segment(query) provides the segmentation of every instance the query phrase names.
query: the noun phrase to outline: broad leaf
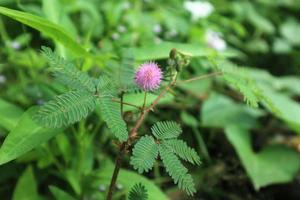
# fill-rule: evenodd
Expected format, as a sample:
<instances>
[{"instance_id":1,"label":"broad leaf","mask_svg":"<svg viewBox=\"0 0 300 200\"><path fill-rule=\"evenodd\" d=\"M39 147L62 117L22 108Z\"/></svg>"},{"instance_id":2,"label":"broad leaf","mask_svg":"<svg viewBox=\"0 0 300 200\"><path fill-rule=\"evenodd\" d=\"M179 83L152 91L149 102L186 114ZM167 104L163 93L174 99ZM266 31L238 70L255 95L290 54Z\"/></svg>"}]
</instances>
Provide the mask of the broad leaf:
<instances>
[{"instance_id":1,"label":"broad leaf","mask_svg":"<svg viewBox=\"0 0 300 200\"><path fill-rule=\"evenodd\" d=\"M271 146L265 147L262 151L258 152L254 152L251 146L251 140L250 133L244 129L233 125L226 127L225 131L228 139L234 147L246 170L252 181L254 186L257 190L262 187L272 184L279 183L285 183L293 180L294 176L299 172L300 168L300 158L298 154L294 151L286 147L282 146Z\"/></svg>"},{"instance_id":2,"label":"broad leaf","mask_svg":"<svg viewBox=\"0 0 300 200\"><path fill-rule=\"evenodd\" d=\"M13 195L12 200L38 200L40 199L37 191L37 184L34 177L33 171L31 167L28 167L23 173L19 179L15 188L14 191Z\"/></svg>"},{"instance_id":3,"label":"broad leaf","mask_svg":"<svg viewBox=\"0 0 300 200\"><path fill-rule=\"evenodd\" d=\"M71 195L59 188L54 186L49 186L49 188L52 194L55 198L57 200L74 200L76 199L71 196Z\"/></svg>"},{"instance_id":4,"label":"broad leaf","mask_svg":"<svg viewBox=\"0 0 300 200\"><path fill-rule=\"evenodd\" d=\"M218 94L212 94L204 103L201 109L201 117L202 125L208 127L212 127L221 128L231 124L239 124L239 126L246 128L252 128L258 125L256 121L256 118L261 116L265 113L255 108L252 108L245 105L236 103L228 97Z\"/></svg>"},{"instance_id":5,"label":"broad leaf","mask_svg":"<svg viewBox=\"0 0 300 200\"><path fill-rule=\"evenodd\" d=\"M23 112L24 111L20 108L4 100L0 99L0 126L8 130L11 130L17 123Z\"/></svg>"},{"instance_id":6,"label":"broad leaf","mask_svg":"<svg viewBox=\"0 0 300 200\"><path fill-rule=\"evenodd\" d=\"M205 57L210 55L214 55L215 53L216 52L211 49L205 48L199 44L193 44L177 43L167 42L163 42L159 44L148 45L143 47L137 48L134 49L134 53L136 61L137 60L147 60L164 59L169 57L169 52L170 54L171 49L175 48L179 51L187 55L194 57ZM233 56L234 56L234 53L229 52L225 52L221 54L228 57Z\"/></svg>"},{"instance_id":7,"label":"broad leaf","mask_svg":"<svg viewBox=\"0 0 300 200\"><path fill-rule=\"evenodd\" d=\"M56 129L51 129L43 127L37 124L33 121L32 117L36 112L36 108L32 108L25 112L20 119L17 124L8 135L5 139L0 149L0 165L8 162L26 153L37 146L46 141L60 132L60 130Z\"/></svg>"},{"instance_id":8,"label":"broad leaf","mask_svg":"<svg viewBox=\"0 0 300 200\"><path fill-rule=\"evenodd\" d=\"M273 114L284 121L292 128L300 134L300 104L295 101L286 95L284 94L271 89L272 88L261 86L266 96L271 99L275 107L278 111L279 112L273 112ZM266 104L266 106L272 113L272 108L271 110Z\"/></svg>"},{"instance_id":9,"label":"broad leaf","mask_svg":"<svg viewBox=\"0 0 300 200\"><path fill-rule=\"evenodd\" d=\"M37 16L28 13L2 7L0 7L0 14L2 14L13 19L31 27L50 37L54 40L61 43L62 44L67 48L74 53L79 56L83 56L88 55L87 51L79 45L71 35L62 27L47 20Z\"/></svg>"}]
</instances>

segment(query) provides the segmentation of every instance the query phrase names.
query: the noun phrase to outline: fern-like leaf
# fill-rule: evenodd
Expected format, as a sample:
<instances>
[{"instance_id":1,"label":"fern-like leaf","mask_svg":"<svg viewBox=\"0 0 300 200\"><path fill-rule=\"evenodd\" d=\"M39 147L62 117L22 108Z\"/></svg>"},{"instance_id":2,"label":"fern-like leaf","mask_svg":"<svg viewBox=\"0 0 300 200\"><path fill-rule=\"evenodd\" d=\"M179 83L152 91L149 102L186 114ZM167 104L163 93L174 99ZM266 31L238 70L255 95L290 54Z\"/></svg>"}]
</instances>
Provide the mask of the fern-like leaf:
<instances>
[{"instance_id":1,"label":"fern-like leaf","mask_svg":"<svg viewBox=\"0 0 300 200\"><path fill-rule=\"evenodd\" d=\"M224 78L232 87L238 91L244 96L244 100L245 100L247 104L253 107L257 107L258 105L259 99L257 95L259 92L259 90L255 85L253 81L253 80L248 77L241 75L242 74L240 71L238 76L236 75L236 71L235 73L229 72L225 72L224 74Z\"/></svg>"},{"instance_id":2,"label":"fern-like leaf","mask_svg":"<svg viewBox=\"0 0 300 200\"><path fill-rule=\"evenodd\" d=\"M106 95L108 96L101 96L99 99L100 108L102 116L108 127L111 131L119 140L123 142L127 140L128 138L128 133L126 124L123 119L121 115L120 104L116 102L113 101L112 96Z\"/></svg>"},{"instance_id":3,"label":"fern-like leaf","mask_svg":"<svg viewBox=\"0 0 300 200\"><path fill-rule=\"evenodd\" d=\"M215 67L219 70L223 72L223 76L226 82L234 89L240 92L243 96L247 104L253 107L257 107L260 100L259 96L260 92L259 88L258 88L253 80L246 72L243 68L239 68L235 66L229 62L225 62L218 63L217 62Z\"/></svg>"},{"instance_id":4,"label":"fern-like leaf","mask_svg":"<svg viewBox=\"0 0 300 200\"><path fill-rule=\"evenodd\" d=\"M121 64L119 70L119 82L121 90L125 92L131 91L134 89L136 89L137 88L133 86L137 85L134 83L135 69L134 67L135 63L134 57L132 49L123 49L122 53L122 57Z\"/></svg>"},{"instance_id":5,"label":"fern-like leaf","mask_svg":"<svg viewBox=\"0 0 300 200\"><path fill-rule=\"evenodd\" d=\"M43 54L47 59L48 60L51 67L54 75L58 81L72 89L83 90L87 90L91 92L95 92L95 87L93 81L89 75L77 69L75 65L71 62L67 61L63 58L55 54L50 48L46 47L42 47L42 50Z\"/></svg>"},{"instance_id":6,"label":"fern-like leaf","mask_svg":"<svg viewBox=\"0 0 300 200\"><path fill-rule=\"evenodd\" d=\"M155 142L153 137L151 136L146 136L148 135L141 137L140 139L135 145L133 149L130 163L133 165L134 169L138 170L139 173L147 172L152 168L156 158L157 158L158 154L158 146Z\"/></svg>"},{"instance_id":7,"label":"fern-like leaf","mask_svg":"<svg viewBox=\"0 0 300 200\"><path fill-rule=\"evenodd\" d=\"M105 96L117 97L118 95L118 90L116 85L111 78L110 78L106 75L101 75L98 79L94 79L94 82L96 89L97 92L100 97Z\"/></svg>"},{"instance_id":8,"label":"fern-like leaf","mask_svg":"<svg viewBox=\"0 0 300 200\"><path fill-rule=\"evenodd\" d=\"M163 144L159 144L159 153L165 167L167 171L174 181L175 184L178 184L178 187L186 192L188 193L186 194L193 195L196 191L195 186L191 175L189 174L187 169L185 168L177 157L169 147Z\"/></svg>"},{"instance_id":9,"label":"fern-like leaf","mask_svg":"<svg viewBox=\"0 0 300 200\"><path fill-rule=\"evenodd\" d=\"M131 200L147 200L148 198L148 194L146 189L144 185L140 183L138 183L133 186L129 192L128 198L126 199Z\"/></svg>"},{"instance_id":10,"label":"fern-like leaf","mask_svg":"<svg viewBox=\"0 0 300 200\"><path fill-rule=\"evenodd\" d=\"M200 165L201 163L200 158L195 150L187 145L184 141L176 139L174 139L170 140L164 141L164 143L172 149L174 153L182 159L191 163L194 164Z\"/></svg>"},{"instance_id":11,"label":"fern-like leaf","mask_svg":"<svg viewBox=\"0 0 300 200\"><path fill-rule=\"evenodd\" d=\"M173 121L161 121L163 122L158 122L154 124L151 128L152 134L158 139L167 139L176 138L181 134L182 130L180 126L180 125Z\"/></svg>"},{"instance_id":12,"label":"fern-like leaf","mask_svg":"<svg viewBox=\"0 0 300 200\"><path fill-rule=\"evenodd\" d=\"M63 94L56 97L42 106L35 117L36 120L42 124L48 127L52 127L54 128L68 125L78 121L87 116L90 112L94 110L95 106L96 98L91 94L85 91L78 90L80 91L72 91L68 93Z\"/></svg>"}]
</instances>

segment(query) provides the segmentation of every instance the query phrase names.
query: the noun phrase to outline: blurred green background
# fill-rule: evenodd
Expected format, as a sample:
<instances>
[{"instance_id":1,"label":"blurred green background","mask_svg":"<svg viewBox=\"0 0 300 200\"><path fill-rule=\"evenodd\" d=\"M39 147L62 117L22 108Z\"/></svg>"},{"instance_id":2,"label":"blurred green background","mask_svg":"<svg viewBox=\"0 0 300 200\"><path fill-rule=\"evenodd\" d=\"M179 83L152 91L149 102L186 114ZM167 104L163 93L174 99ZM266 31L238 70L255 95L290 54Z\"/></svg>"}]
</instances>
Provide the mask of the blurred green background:
<instances>
[{"instance_id":1,"label":"blurred green background","mask_svg":"<svg viewBox=\"0 0 300 200\"><path fill-rule=\"evenodd\" d=\"M125 162L118 183L118 190L114 199L124 199L130 187L137 182L143 182L149 191L149 199L157 200L170 199L188 199L219 200L230 199L295 200L300 199L300 103L300 0L222 0L200 1L163 0L0 0L0 145L10 136L15 139L0 148L0 200L20 200L53 199L62 200L75 199L90 200L104 199L113 168L112 162L117 154L113 138L105 126L98 110L86 119L66 129L49 133L45 130L36 129L27 121L24 112L33 106L40 105L67 89L54 81L49 72L45 58L40 55L41 46L48 46L55 49L56 53L70 60L74 60L82 70L96 76L104 72L114 70L120 63L119 57L122 48L133 48L137 65L146 60L156 60L162 67L166 65L166 59L171 48L192 54L191 64L185 69L180 78L184 79L208 73L212 70L215 62L221 63L220 67L238 65L266 96L274 107L262 104L257 108L250 107L243 102L243 96L221 78L210 79L193 82L182 85L164 98L156 112L149 116L145 125L151 124L158 120L174 119L183 125L184 139L197 150L202 159L202 165L198 167L189 166L197 187L197 194L193 197L188 197L176 187L158 162L152 172L142 175L135 172L129 164ZM130 94L125 97L126 101L136 104L142 104L143 94ZM37 133L43 133L38 146L31 143ZM136 119L135 113L128 109L127 121ZM149 131L146 126L141 131Z\"/></svg>"}]
</instances>

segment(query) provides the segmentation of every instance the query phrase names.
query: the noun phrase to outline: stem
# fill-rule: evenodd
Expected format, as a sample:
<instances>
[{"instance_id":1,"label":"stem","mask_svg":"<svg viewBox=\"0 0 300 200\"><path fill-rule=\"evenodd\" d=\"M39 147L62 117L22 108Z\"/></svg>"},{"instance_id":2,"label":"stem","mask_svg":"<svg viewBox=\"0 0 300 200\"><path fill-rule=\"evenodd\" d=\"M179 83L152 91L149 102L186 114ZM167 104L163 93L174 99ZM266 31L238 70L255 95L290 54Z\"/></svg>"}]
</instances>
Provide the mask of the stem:
<instances>
[{"instance_id":1,"label":"stem","mask_svg":"<svg viewBox=\"0 0 300 200\"><path fill-rule=\"evenodd\" d=\"M126 148L126 147L125 143L122 143L121 147L120 145L120 150L115 162L115 166L111 180L108 193L107 196L106 200L112 200L112 197L115 186L117 179L121 166L121 162L124 155L126 151L125 152Z\"/></svg>"},{"instance_id":2,"label":"stem","mask_svg":"<svg viewBox=\"0 0 300 200\"><path fill-rule=\"evenodd\" d=\"M145 91L143 103L142 110L146 109L145 108L147 96L147 92Z\"/></svg>"},{"instance_id":3,"label":"stem","mask_svg":"<svg viewBox=\"0 0 300 200\"><path fill-rule=\"evenodd\" d=\"M208 74L207 74L200 76L185 80L177 82L179 83L177 84L187 83L198 80L200 80L215 76L222 75L223 73L219 71L215 72L212 73Z\"/></svg>"},{"instance_id":4,"label":"stem","mask_svg":"<svg viewBox=\"0 0 300 200\"><path fill-rule=\"evenodd\" d=\"M142 109L141 113L139 117L134 126L129 133L129 137L127 141L121 144L119 149L119 153L117 157L115 162L115 166L110 185L107 197L106 199L108 200L112 200L112 196L113 192L116 182L121 166L121 161L124 156L126 153L127 148L130 144L132 140L136 137L137 134L136 133L138 129L141 125L147 114L156 106L158 102L172 86L174 86L176 82L176 79L174 79L169 85L165 87L165 88L160 94L147 109Z\"/></svg>"},{"instance_id":5,"label":"stem","mask_svg":"<svg viewBox=\"0 0 300 200\"><path fill-rule=\"evenodd\" d=\"M145 118L148 113L153 110L153 109L157 104L162 97L174 86L176 82L176 77L169 85L165 87L165 88L156 98L149 107L142 111L141 115L140 116L136 122L134 127L131 130L129 134L129 142L134 139L134 138L136 135L137 130L138 130Z\"/></svg>"},{"instance_id":6,"label":"stem","mask_svg":"<svg viewBox=\"0 0 300 200\"><path fill-rule=\"evenodd\" d=\"M120 104L121 115L123 118L123 109L124 105L123 107L124 103L124 100L123 102L124 98L124 94L122 91L120 99L120 102L121 106Z\"/></svg>"},{"instance_id":7,"label":"stem","mask_svg":"<svg viewBox=\"0 0 300 200\"><path fill-rule=\"evenodd\" d=\"M130 103L124 102L122 102L123 105L126 105L134 107L139 109L139 110L143 109L141 107ZM122 99L121 101L114 99L111 100L113 101L121 104L121 103ZM123 106L122 105L121 110L123 110Z\"/></svg>"}]
</instances>

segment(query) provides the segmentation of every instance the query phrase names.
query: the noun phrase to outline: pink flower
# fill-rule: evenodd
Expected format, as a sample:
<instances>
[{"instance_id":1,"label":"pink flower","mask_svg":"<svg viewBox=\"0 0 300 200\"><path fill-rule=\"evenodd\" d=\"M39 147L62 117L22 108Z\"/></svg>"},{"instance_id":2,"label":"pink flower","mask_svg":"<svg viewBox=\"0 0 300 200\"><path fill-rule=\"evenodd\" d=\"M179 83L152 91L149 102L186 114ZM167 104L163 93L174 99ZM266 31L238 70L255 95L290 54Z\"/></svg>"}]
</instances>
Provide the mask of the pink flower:
<instances>
[{"instance_id":1,"label":"pink flower","mask_svg":"<svg viewBox=\"0 0 300 200\"><path fill-rule=\"evenodd\" d=\"M135 75L135 81L138 86L145 91L152 91L158 88L161 82L162 76L162 72L161 70L155 62L147 62L142 64L141 64Z\"/></svg>"}]
</instances>

